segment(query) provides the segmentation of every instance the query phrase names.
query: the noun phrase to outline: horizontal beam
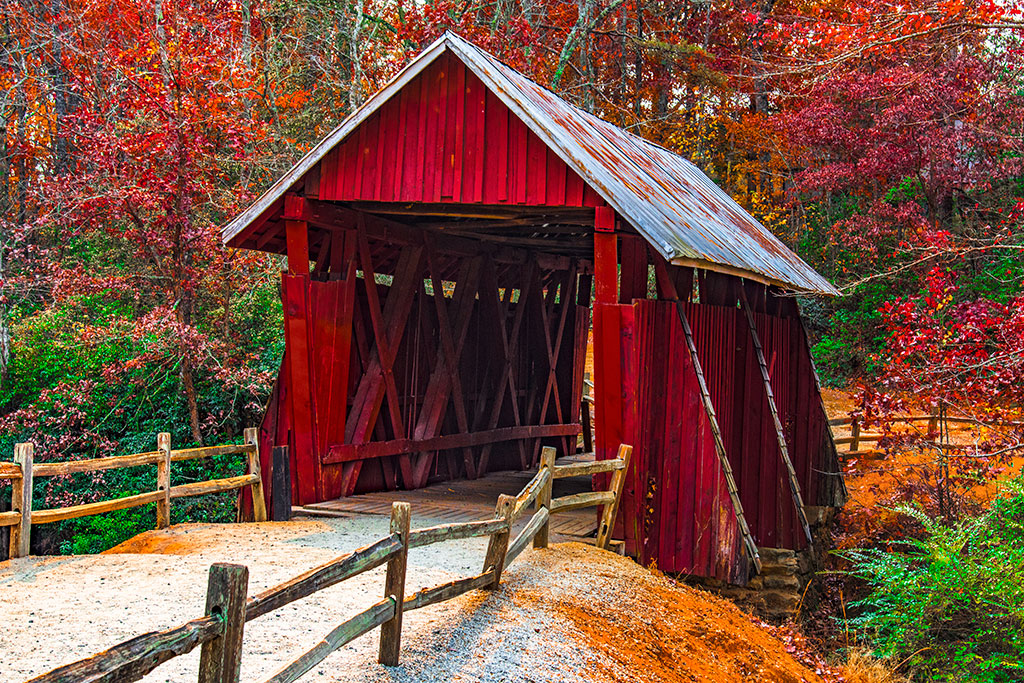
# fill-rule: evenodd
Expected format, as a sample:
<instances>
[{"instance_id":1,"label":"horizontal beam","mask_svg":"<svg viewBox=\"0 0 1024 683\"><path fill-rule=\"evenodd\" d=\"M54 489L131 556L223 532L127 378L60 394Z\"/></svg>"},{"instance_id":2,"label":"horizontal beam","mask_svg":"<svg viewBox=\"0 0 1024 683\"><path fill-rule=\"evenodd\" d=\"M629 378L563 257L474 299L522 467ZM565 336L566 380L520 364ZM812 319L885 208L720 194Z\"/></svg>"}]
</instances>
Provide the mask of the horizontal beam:
<instances>
[{"instance_id":1,"label":"horizontal beam","mask_svg":"<svg viewBox=\"0 0 1024 683\"><path fill-rule=\"evenodd\" d=\"M576 494L551 500L550 510L551 514L559 512L594 506L611 504L615 501L616 497L614 492L608 491L597 491Z\"/></svg>"},{"instance_id":2,"label":"horizontal beam","mask_svg":"<svg viewBox=\"0 0 1024 683\"><path fill-rule=\"evenodd\" d=\"M396 533L312 569L284 583L264 591L249 600L246 607L245 618L249 621L347 579L382 565L402 549L402 542Z\"/></svg>"},{"instance_id":3,"label":"horizontal beam","mask_svg":"<svg viewBox=\"0 0 1024 683\"><path fill-rule=\"evenodd\" d=\"M434 526L411 531L409 538L409 549L425 546L440 542L484 536L509 530L509 523L505 518Z\"/></svg>"},{"instance_id":4,"label":"horizontal beam","mask_svg":"<svg viewBox=\"0 0 1024 683\"><path fill-rule=\"evenodd\" d=\"M47 510L33 511L31 515L32 524L50 523L64 520L92 515L139 506L159 500L165 496L162 490L145 493L116 499Z\"/></svg>"},{"instance_id":5,"label":"horizontal beam","mask_svg":"<svg viewBox=\"0 0 1024 683\"><path fill-rule=\"evenodd\" d=\"M493 585L495 570L491 569L479 575L454 581L432 588L422 590L406 598L403 604L403 611L409 611L446 601L471 590L482 588Z\"/></svg>"},{"instance_id":6,"label":"horizontal beam","mask_svg":"<svg viewBox=\"0 0 1024 683\"><path fill-rule=\"evenodd\" d=\"M172 462L178 462L222 455L246 453L256 452L256 444L243 444L241 445L231 445L172 450L170 454Z\"/></svg>"},{"instance_id":7,"label":"horizontal beam","mask_svg":"<svg viewBox=\"0 0 1024 683\"><path fill-rule=\"evenodd\" d=\"M582 224L593 225L594 207L576 207L531 205L479 204L411 202L388 202L354 201L347 204L355 210L375 214L415 216L433 216L497 220L530 218L537 220L553 221L569 219L574 220Z\"/></svg>"},{"instance_id":8,"label":"horizontal beam","mask_svg":"<svg viewBox=\"0 0 1024 683\"><path fill-rule=\"evenodd\" d=\"M624 469L625 465L624 461L618 458L577 464L556 466L553 468L553 477L555 479L611 472Z\"/></svg>"},{"instance_id":9,"label":"horizontal beam","mask_svg":"<svg viewBox=\"0 0 1024 683\"><path fill-rule=\"evenodd\" d=\"M32 679L29 683L66 683L70 681L137 681L164 662L187 653L221 635L225 628L223 619L214 616L205 616L171 629L142 635L119 644L92 657L65 665Z\"/></svg>"},{"instance_id":10,"label":"horizontal beam","mask_svg":"<svg viewBox=\"0 0 1024 683\"><path fill-rule=\"evenodd\" d=\"M162 459L163 453L159 451L130 455L61 462L36 463L33 467L33 476L63 476L76 473L82 473L140 466L155 464Z\"/></svg>"},{"instance_id":11,"label":"horizontal beam","mask_svg":"<svg viewBox=\"0 0 1024 683\"><path fill-rule=\"evenodd\" d=\"M568 424L508 427L470 433L446 435L422 440L400 439L359 444L333 444L321 461L326 464L340 463L392 455L416 453L450 449L474 447L498 442L532 438L543 438L563 436L574 436L580 433L581 427L578 423Z\"/></svg>"},{"instance_id":12,"label":"horizontal beam","mask_svg":"<svg viewBox=\"0 0 1024 683\"><path fill-rule=\"evenodd\" d=\"M266 683L292 683L303 676L332 653L344 645L376 628L394 617L396 609L395 599L389 596L336 627L315 646L269 679Z\"/></svg>"},{"instance_id":13,"label":"horizontal beam","mask_svg":"<svg viewBox=\"0 0 1024 683\"><path fill-rule=\"evenodd\" d=\"M253 485L261 480L258 475L252 474L233 477L199 482L175 486L170 489L170 498L172 499L225 492Z\"/></svg>"},{"instance_id":14,"label":"horizontal beam","mask_svg":"<svg viewBox=\"0 0 1024 683\"><path fill-rule=\"evenodd\" d=\"M311 225L328 230L355 230L360 219L364 220L367 237L376 240L405 245L424 245L426 229L391 220L333 203L307 199L302 204L301 211L289 220L303 220ZM488 252L497 263L524 264L533 252L527 250L495 245L479 240L447 234L442 231L431 231L432 245L436 250L459 256L474 256ZM540 264L542 268L556 270L568 270L572 265L572 260L567 257L547 255Z\"/></svg>"}]
</instances>

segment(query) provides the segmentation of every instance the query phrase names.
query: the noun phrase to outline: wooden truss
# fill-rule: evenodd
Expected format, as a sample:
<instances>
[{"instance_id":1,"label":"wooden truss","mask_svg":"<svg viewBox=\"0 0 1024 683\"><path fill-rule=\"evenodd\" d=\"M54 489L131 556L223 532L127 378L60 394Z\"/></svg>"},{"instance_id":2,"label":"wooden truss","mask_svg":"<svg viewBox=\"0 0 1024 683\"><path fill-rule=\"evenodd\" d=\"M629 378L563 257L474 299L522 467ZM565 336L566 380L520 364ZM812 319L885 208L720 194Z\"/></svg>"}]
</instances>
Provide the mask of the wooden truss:
<instances>
[{"instance_id":1,"label":"wooden truss","mask_svg":"<svg viewBox=\"0 0 1024 683\"><path fill-rule=\"evenodd\" d=\"M534 466L542 440L555 439L565 453L574 448L579 427L577 405L582 389L582 359L585 352L588 308L576 304L580 264L571 260L558 269L551 260L524 253L516 263L501 262L486 248L456 255L442 248L432 231L406 232L403 240L389 239L360 216L353 226L341 225L325 233L312 250L316 265L311 276L286 276L305 280L310 291L306 317L288 314L288 354L302 355L304 345L313 359L304 372L291 372L292 442L338 480L337 494L352 495L362 478L371 478L375 486L419 488L433 478L477 477L490 469ZM313 300L320 280L343 288L340 299L351 302L349 319L336 321L349 328L333 335L302 334L302 327L330 325L313 314L325 308ZM313 395L308 423L302 419L304 381ZM338 392L337 381L344 381L344 405L324 399L325 393ZM336 340L331 347L317 344L322 339ZM351 349L335 342L350 337ZM316 476L300 466L298 476ZM327 354L333 362L315 361ZM321 495L334 495L328 486Z\"/></svg>"}]
</instances>

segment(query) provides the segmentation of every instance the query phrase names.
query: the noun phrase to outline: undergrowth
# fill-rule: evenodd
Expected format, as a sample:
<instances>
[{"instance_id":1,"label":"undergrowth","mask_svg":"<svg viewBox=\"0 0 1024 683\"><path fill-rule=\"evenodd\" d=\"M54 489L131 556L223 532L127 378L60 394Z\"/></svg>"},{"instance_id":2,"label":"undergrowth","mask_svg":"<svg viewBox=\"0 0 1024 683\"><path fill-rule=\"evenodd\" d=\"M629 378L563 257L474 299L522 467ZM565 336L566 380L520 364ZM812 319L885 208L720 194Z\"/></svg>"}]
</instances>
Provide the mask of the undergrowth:
<instances>
[{"instance_id":1,"label":"undergrowth","mask_svg":"<svg viewBox=\"0 0 1024 683\"><path fill-rule=\"evenodd\" d=\"M940 520L911 505L898 506L894 511L918 524L920 533L880 547L840 552L850 564L849 575L867 585L867 595L851 604L848 624L875 656L896 662L917 681L974 681L1001 683L1024 680L1024 476L1010 481L1004 493L983 513L952 522Z\"/></svg>"}]
</instances>

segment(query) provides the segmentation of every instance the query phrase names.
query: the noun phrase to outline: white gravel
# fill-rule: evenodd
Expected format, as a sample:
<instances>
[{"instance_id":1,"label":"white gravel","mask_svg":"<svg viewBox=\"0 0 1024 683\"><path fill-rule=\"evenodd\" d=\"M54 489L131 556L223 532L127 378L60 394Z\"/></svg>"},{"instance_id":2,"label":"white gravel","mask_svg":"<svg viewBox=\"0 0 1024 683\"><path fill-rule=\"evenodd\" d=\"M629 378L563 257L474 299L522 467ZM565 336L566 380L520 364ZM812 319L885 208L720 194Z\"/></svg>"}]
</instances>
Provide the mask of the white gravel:
<instances>
[{"instance_id":1,"label":"white gravel","mask_svg":"<svg viewBox=\"0 0 1024 683\"><path fill-rule=\"evenodd\" d=\"M235 562L250 567L249 595L288 579L308 569L379 538L387 532L387 517L364 516L351 518L240 525L184 525L142 535L146 553L66 557L29 557L0 564L0 681L16 683L90 655L141 633L172 627L203 613L208 566L214 562ZM597 655L582 652L565 623L514 604L508 586L520 581L535 582L536 561L559 551L528 551L507 571L502 591L470 593L447 603L405 614L401 666L391 669L377 665L378 631L363 636L334 654L302 679L307 681L572 681ZM261 682L316 643L334 626L380 599L383 589L383 567L286 606L246 625L241 680ZM407 592L480 572L487 539L473 539L429 546L411 551ZM198 651L161 665L145 681L195 681ZM437 520L413 518L414 527L428 526Z\"/></svg>"}]
</instances>

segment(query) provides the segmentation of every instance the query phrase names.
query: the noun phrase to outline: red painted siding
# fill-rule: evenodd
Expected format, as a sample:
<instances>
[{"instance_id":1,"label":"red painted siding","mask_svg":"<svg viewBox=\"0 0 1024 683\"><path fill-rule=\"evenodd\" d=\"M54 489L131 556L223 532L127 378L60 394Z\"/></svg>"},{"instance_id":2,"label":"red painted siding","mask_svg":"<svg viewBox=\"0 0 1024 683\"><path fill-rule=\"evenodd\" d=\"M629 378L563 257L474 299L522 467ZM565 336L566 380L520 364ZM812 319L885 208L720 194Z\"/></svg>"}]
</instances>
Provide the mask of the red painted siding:
<instances>
[{"instance_id":1,"label":"red painted siding","mask_svg":"<svg viewBox=\"0 0 1024 683\"><path fill-rule=\"evenodd\" d=\"M634 445L634 458L625 488L620 518L621 532L627 543L627 550L646 564L653 560L664 571L692 573L734 582L746 581L746 564L740 535L713 439L709 422L700 399L696 374L686 349L682 330L673 303L637 300L631 305L598 305L594 314L602 329L614 328L619 335L621 352L622 440ZM612 455L617 440L602 428L597 433L599 458ZM602 373L598 373L596 386L601 393L595 407L607 393L601 390Z\"/></svg>"},{"instance_id":2,"label":"red painted siding","mask_svg":"<svg viewBox=\"0 0 1024 683\"><path fill-rule=\"evenodd\" d=\"M596 446L599 458L611 457L620 440L634 445L634 464L628 477L618 529L630 552L645 562L655 561L661 569L736 580L743 574L738 561L744 552L678 317L672 302L635 300L632 305L598 305L595 310L595 329L606 341L596 365L597 417ZM746 317L736 306L685 304L698 355L719 421L747 520L756 543L762 547L802 548L807 544L795 511ZM829 470L823 447L825 424L799 319L755 314L755 321L768 364L785 437L807 505L827 505L821 474ZM618 354L611 353L611 340L618 340Z\"/></svg>"},{"instance_id":3,"label":"red painted siding","mask_svg":"<svg viewBox=\"0 0 1024 683\"><path fill-rule=\"evenodd\" d=\"M321 161L319 199L342 200L544 205L551 206L596 206L602 203L597 194L513 114L480 80L449 54L429 66Z\"/></svg>"}]
</instances>

